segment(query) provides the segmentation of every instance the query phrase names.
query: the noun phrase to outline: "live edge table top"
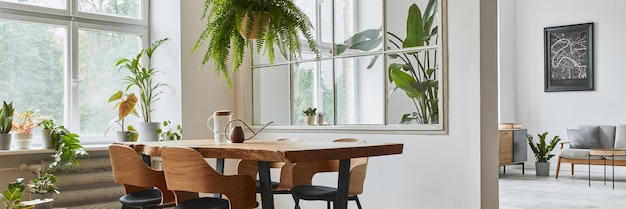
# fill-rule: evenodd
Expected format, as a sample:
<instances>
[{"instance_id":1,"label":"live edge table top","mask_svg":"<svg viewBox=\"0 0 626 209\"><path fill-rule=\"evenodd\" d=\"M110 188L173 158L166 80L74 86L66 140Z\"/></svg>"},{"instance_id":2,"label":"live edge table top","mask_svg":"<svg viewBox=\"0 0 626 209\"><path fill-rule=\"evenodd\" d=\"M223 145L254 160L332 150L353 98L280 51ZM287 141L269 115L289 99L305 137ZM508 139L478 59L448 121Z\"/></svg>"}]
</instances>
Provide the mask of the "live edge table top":
<instances>
[{"instance_id":1,"label":"live edge table top","mask_svg":"<svg viewBox=\"0 0 626 209\"><path fill-rule=\"evenodd\" d=\"M403 150L403 144L399 143L392 143L370 142L365 143L353 142L323 142L315 141L293 142L278 142L274 140L250 140L243 143L238 143L216 142L212 139L193 139L189 140L150 142L115 142L115 144L120 144L132 147L139 153L151 156L160 156L160 148L170 146L193 148L199 152L206 158L224 158L241 159L274 162L308 162L366 157L401 154Z\"/></svg>"}]
</instances>

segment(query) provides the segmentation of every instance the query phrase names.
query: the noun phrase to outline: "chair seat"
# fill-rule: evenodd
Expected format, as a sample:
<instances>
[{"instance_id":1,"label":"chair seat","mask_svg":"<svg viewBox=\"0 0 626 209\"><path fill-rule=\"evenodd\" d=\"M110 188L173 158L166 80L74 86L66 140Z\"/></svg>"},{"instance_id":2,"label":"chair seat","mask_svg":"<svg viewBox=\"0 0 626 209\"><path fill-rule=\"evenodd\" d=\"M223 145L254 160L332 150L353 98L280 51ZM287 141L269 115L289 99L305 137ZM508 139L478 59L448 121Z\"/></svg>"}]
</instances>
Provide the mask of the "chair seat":
<instances>
[{"instance_id":1,"label":"chair seat","mask_svg":"<svg viewBox=\"0 0 626 209\"><path fill-rule=\"evenodd\" d=\"M228 200L209 197L202 197L204 198L199 198L186 201L182 203L175 207L175 209L229 209L229 204Z\"/></svg>"},{"instance_id":2,"label":"chair seat","mask_svg":"<svg viewBox=\"0 0 626 209\"><path fill-rule=\"evenodd\" d=\"M152 206L160 204L162 199L162 195L160 191L157 189L146 189L148 190L144 190L137 192L127 194L123 196L119 199L122 204L127 206L136 207Z\"/></svg>"},{"instance_id":3,"label":"chair seat","mask_svg":"<svg viewBox=\"0 0 626 209\"><path fill-rule=\"evenodd\" d=\"M331 201L335 199L337 192L337 188L322 186L300 185L302 186L296 186L291 189L291 194L295 197L299 199L310 200L324 200Z\"/></svg>"},{"instance_id":4,"label":"chair seat","mask_svg":"<svg viewBox=\"0 0 626 209\"><path fill-rule=\"evenodd\" d=\"M272 181L271 184L272 189L276 189L279 185L279 182ZM255 181L256 185L256 191L259 192L260 190L260 181L258 180Z\"/></svg>"}]
</instances>

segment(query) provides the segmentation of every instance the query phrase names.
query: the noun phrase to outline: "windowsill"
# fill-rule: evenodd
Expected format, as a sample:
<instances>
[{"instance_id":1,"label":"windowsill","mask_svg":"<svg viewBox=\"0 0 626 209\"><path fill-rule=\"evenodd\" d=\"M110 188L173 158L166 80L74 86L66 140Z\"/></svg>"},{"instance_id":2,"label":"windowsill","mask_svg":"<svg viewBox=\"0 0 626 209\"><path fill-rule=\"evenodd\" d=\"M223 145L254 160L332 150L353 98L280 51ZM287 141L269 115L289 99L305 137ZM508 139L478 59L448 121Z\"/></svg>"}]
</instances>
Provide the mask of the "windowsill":
<instances>
[{"instance_id":1,"label":"windowsill","mask_svg":"<svg viewBox=\"0 0 626 209\"><path fill-rule=\"evenodd\" d=\"M50 154L54 153L54 149L46 149L42 147L36 146L34 147L29 148L31 149L19 149L13 148L9 150L0 150L0 156L18 155L29 154L44 154L48 153ZM83 145L84 148L86 152L93 151L99 151L108 150L108 148L109 144L92 144L90 145Z\"/></svg>"}]
</instances>

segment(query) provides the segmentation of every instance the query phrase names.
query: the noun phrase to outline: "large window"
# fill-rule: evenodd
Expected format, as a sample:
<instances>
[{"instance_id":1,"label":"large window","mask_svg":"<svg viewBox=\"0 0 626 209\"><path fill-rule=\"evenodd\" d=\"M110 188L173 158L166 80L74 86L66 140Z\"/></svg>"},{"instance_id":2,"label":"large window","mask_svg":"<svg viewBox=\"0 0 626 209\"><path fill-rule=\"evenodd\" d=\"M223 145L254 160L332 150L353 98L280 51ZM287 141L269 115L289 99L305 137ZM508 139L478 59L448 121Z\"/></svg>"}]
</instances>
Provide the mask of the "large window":
<instances>
[{"instance_id":1,"label":"large window","mask_svg":"<svg viewBox=\"0 0 626 209\"><path fill-rule=\"evenodd\" d=\"M0 0L0 75L4 75L0 82L0 99L13 102L17 112L33 108L39 110L38 115L51 116L57 121L80 135L82 140L87 143L102 138L109 121L117 115L112 104L107 103L107 98L118 90L124 90L123 81L126 71L116 71L115 62L118 58L134 56L147 42L147 0L124 1L80 0ZM113 126L108 136L113 137L116 126ZM76 8L69 5L77 5Z\"/></svg>"},{"instance_id":2,"label":"large window","mask_svg":"<svg viewBox=\"0 0 626 209\"><path fill-rule=\"evenodd\" d=\"M301 57L277 58L272 66L262 53L253 52L252 58L253 100L252 119L255 124L263 124L269 121L274 121L276 125L293 128L306 126L306 117L301 113L309 107L317 108L317 112L324 114L324 128L359 130L445 131L444 102L445 68L443 60L444 50L443 37L441 0L294 0L307 13L315 29L313 33L320 48L320 59L316 59L314 55L305 49Z\"/></svg>"}]
</instances>

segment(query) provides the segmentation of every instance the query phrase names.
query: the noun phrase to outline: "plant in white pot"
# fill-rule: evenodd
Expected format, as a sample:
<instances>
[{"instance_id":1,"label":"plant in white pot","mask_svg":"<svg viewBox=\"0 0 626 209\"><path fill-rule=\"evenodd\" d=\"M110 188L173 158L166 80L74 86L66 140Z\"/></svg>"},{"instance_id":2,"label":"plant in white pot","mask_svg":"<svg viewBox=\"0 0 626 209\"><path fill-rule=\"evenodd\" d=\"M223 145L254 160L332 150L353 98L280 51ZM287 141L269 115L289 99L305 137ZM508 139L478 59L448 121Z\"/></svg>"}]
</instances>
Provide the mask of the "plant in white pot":
<instances>
[{"instance_id":1,"label":"plant in white pot","mask_svg":"<svg viewBox=\"0 0 626 209\"><path fill-rule=\"evenodd\" d=\"M10 149L11 141L11 136L10 132L12 128L12 122L14 114L14 109L12 105L12 102L8 103L5 102L7 101L3 101L2 109L1 107L0 110L0 150L8 150Z\"/></svg>"},{"instance_id":2,"label":"plant in white pot","mask_svg":"<svg viewBox=\"0 0 626 209\"><path fill-rule=\"evenodd\" d=\"M116 65L120 70L123 68L128 70L131 74L124 78L126 86L126 90L136 87L139 93L139 104L140 114L143 121L138 125L139 133L139 141L159 141L159 135L157 131L160 127L161 123L152 121L151 114L154 110L152 106L154 102L160 100L160 95L163 93L162 88L167 86L167 84L155 82L154 77L159 71L151 67L145 67L141 62L143 55L147 57L146 63L150 64L152 56L156 49L170 39L166 38L154 42L147 48L141 50L134 58L122 58L117 60Z\"/></svg>"},{"instance_id":3,"label":"plant in white pot","mask_svg":"<svg viewBox=\"0 0 626 209\"><path fill-rule=\"evenodd\" d=\"M51 135L52 130L56 127L56 124L54 120L50 118L49 118L41 121L40 121L38 125L42 127L42 147L48 149L53 149L54 147L52 142Z\"/></svg>"},{"instance_id":4,"label":"plant in white pot","mask_svg":"<svg viewBox=\"0 0 626 209\"><path fill-rule=\"evenodd\" d=\"M33 137L32 132L35 128L39 127L39 121L42 117L34 115L40 110L31 108L25 111L21 112L16 112L13 114L17 116L17 120L13 120L12 131L15 131L16 135L16 147L19 149L29 149L31 146Z\"/></svg>"},{"instance_id":5,"label":"plant in white pot","mask_svg":"<svg viewBox=\"0 0 626 209\"><path fill-rule=\"evenodd\" d=\"M135 107L138 100L134 93L126 94L122 91L118 91L108 98L108 102L116 102L113 109L117 109L117 116L110 121L108 126L105 132L105 136L112 124L118 124L122 130L117 131L117 139L121 142L136 141L138 137L138 134L131 125L128 125L128 129L125 131L125 120L127 116L131 115L138 116L138 114Z\"/></svg>"},{"instance_id":6,"label":"plant in white pot","mask_svg":"<svg viewBox=\"0 0 626 209\"><path fill-rule=\"evenodd\" d=\"M556 155L550 153L554 150L554 149L559 141L561 140L559 136L555 135L550 142L546 142L546 138L549 132L545 132L536 135L539 137L539 142L534 142L532 134L527 134L528 142L532 150L537 161L535 164L536 166L536 176L549 176L549 171L550 167L549 160Z\"/></svg>"},{"instance_id":7,"label":"plant in white pot","mask_svg":"<svg viewBox=\"0 0 626 209\"><path fill-rule=\"evenodd\" d=\"M313 108L309 107L309 108L303 111L303 116L306 116L307 125L314 125L315 123L316 112L316 108Z\"/></svg>"},{"instance_id":8,"label":"plant in white pot","mask_svg":"<svg viewBox=\"0 0 626 209\"><path fill-rule=\"evenodd\" d=\"M31 180L29 184L25 185L30 189L31 196L31 200L35 200L38 199L42 201L47 201L44 203L35 205L35 209L52 209L52 201L48 199L53 199L53 193L60 194L59 189L56 185L57 181L56 176L50 173L45 172L37 171L38 177Z\"/></svg>"}]
</instances>

